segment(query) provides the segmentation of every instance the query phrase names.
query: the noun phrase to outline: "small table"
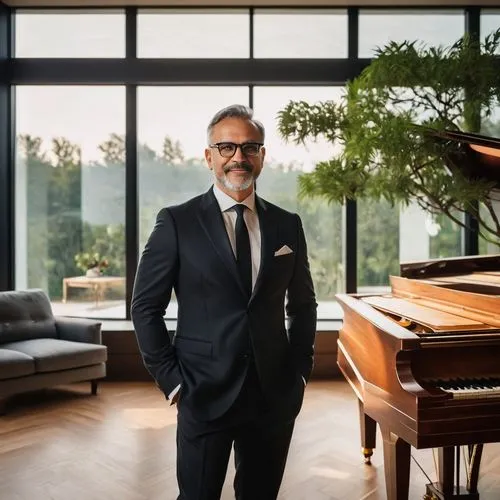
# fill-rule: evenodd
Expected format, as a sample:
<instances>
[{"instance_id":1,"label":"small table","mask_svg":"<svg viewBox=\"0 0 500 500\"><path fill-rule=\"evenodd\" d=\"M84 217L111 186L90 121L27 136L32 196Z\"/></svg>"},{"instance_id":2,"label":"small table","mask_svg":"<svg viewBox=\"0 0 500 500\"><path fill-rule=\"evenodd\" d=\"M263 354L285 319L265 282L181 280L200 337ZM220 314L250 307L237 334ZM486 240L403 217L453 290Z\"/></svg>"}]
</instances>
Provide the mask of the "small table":
<instances>
[{"instance_id":1,"label":"small table","mask_svg":"<svg viewBox=\"0 0 500 500\"><path fill-rule=\"evenodd\" d=\"M71 288L89 288L93 290L97 308L100 297L102 298L106 289L114 287L120 287L125 285L125 277L104 276L96 277L76 276L78 277L71 277L63 278L63 293L62 302L66 304L68 289Z\"/></svg>"}]
</instances>

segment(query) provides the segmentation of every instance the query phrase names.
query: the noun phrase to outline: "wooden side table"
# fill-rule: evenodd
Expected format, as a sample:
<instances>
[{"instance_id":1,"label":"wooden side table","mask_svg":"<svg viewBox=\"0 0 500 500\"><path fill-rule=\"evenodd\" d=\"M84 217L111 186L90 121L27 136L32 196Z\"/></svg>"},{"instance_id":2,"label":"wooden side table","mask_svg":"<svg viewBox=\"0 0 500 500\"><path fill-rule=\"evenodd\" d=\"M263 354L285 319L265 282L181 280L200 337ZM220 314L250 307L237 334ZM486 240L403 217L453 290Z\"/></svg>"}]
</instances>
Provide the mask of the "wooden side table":
<instances>
[{"instance_id":1,"label":"wooden side table","mask_svg":"<svg viewBox=\"0 0 500 500\"><path fill-rule=\"evenodd\" d=\"M72 287L75 288L88 288L92 289L95 297L96 307L98 306L99 301L103 296L106 289L116 287L121 287L125 285L125 277L104 276L96 277L76 276L78 277L71 277L63 278L63 293L62 302L66 304L68 295L68 289Z\"/></svg>"}]
</instances>

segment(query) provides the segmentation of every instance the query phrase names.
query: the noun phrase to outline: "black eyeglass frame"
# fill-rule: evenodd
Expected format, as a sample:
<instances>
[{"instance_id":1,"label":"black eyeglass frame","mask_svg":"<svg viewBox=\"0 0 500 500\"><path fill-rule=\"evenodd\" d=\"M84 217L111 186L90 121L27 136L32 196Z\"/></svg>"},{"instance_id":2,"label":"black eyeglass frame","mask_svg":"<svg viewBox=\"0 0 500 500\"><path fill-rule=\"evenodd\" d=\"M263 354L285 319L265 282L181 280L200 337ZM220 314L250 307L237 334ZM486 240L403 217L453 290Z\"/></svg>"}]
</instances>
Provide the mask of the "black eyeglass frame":
<instances>
[{"instance_id":1,"label":"black eyeglass frame","mask_svg":"<svg viewBox=\"0 0 500 500\"><path fill-rule=\"evenodd\" d=\"M218 151L221 157L226 158L231 158L235 155L238 148L239 148L244 156L249 157L255 157L259 154L261 149L264 145L264 143L254 142L247 142L238 144L231 142L224 141L226 142L221 142L212 144L208 144L210 148L217 148ZM221 146L230 145L234 147L234 151L230 156L226 156L221 153ZM257 150L256 154L249 154L245 152L243 148L248 145L249 146L258 146L258 150Z\"/></svg>"}]
</instances>

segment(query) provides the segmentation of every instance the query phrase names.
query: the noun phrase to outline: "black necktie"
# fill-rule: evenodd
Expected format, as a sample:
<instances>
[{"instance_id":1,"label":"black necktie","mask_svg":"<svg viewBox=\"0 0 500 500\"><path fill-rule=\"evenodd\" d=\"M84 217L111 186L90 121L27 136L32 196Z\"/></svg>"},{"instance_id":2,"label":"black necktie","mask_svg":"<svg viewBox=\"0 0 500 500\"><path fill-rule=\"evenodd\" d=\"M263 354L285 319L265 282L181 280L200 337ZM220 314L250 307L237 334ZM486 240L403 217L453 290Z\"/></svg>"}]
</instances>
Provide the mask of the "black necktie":
<instances>
[{"instance_id":1,"label":"black necktie","mask_svg":"<svg viewBox=\"0 0 500 500\"><path fill-rule=\"evenodd\" d=\"M237 264L241 279L245 289L250 297L252 292L252 265L251 256L250 241L247 227L243 216L246 206L242 204L238 204L233 207L237 214L237 218L235 227L236 245L236 254Z\"/></svg>"}]
</instances>

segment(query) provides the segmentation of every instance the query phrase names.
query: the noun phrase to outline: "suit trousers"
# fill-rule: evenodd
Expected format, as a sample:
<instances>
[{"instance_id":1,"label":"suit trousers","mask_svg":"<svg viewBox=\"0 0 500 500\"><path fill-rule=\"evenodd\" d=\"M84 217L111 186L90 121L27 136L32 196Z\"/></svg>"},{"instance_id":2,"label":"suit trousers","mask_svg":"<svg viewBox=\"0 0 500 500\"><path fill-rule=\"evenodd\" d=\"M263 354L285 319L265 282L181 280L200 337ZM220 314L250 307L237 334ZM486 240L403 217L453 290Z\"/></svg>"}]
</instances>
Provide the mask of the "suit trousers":
<instances>
[{"instance_id":1,"label":"suit trousers","mask_svg":"<svg viewBox=\"0 0 500 500\"><path fill-rule=\"evenodd\" d=\"M240 500L276 500L283 476L295 419L285 420L270 410L261 391L257 373L253 361L250 362L245 381L235 402L226 414L211 422L199 422L194 419L187 408L180 404L178 410L177 445L177 477L180 494L176 500L219 500L226 474L231 451L233 444L236 473L234 481L235 499Z\"/></svg>"}]
</instances>

